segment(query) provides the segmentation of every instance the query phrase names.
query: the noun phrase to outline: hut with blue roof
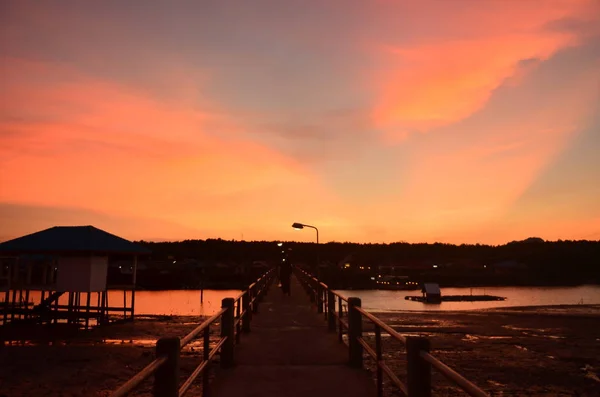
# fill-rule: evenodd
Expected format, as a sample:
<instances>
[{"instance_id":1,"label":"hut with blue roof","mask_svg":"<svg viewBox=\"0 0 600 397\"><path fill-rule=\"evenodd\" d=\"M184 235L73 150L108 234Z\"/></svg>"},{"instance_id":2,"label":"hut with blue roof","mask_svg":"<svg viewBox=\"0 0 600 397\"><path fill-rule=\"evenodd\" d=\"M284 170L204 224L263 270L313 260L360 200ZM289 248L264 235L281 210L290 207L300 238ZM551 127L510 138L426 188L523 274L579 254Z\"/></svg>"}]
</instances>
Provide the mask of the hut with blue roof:
<instances>
[{"instance_id":1,"label":"hut with blue roof","mask_svg":"<svg viewBox=\"0 0 600 397\"><path fill-rule=\"evenodd\" d=\"M4 292L0 320L4 326L10 323L55 323L60 322L88 327L95 324L105 324L115 319L130 320L134 318L136 276L138 256L147 255L151 252L142 246L92 226L58 226L0 243L0 255L2 262L0 269L0 291ZM131 282L120 286L109 285L107 281L109 258L114 257L129 257L132 262ZM109 306L109 292L123 295L122 306L115 307Z\"/></svg>"}]
</instances>

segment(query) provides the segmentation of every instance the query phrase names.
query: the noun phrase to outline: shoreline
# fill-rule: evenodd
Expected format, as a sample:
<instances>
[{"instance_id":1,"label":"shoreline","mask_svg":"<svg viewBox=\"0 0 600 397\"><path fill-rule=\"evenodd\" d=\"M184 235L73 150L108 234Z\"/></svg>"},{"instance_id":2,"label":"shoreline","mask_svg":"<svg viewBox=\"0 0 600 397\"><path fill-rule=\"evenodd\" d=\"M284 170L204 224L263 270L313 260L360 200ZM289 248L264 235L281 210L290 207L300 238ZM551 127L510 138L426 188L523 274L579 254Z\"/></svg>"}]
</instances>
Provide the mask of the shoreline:
<instances>
[{"instance_id":1,"label":"shoreline","mask_svg":"<svg viewBox=\"0 0 600 397\"><path fill-rule=\"evenodd\" d=\"M455 309L449 310L405 310L401 309L395 310L378 310L364 309L375 315L380 314L387 315L397 313L410 313L433 314L467 313L481 312L498 313L506 311L512 312L523 311L531 312L543 310L560 309L576 309L587 310L592 314L596 314L600 317L600 304L558 304L554 305L532 305L510 306L505 306L490 308ZM537 313L541 315L545 313Z\"/></svg>"},{"instance_id":2,"label":"shoreline","mask_svg":"<svg viewBox=\"0 0 600 397\"><path fill-rule=\"evenodd\" d=\"M600 286L600 283L586 282L587 283L563 284L490 284L486 283L465 285L461 284L440 284L440 288L460 288L464 289L475 288L562 288L573 288L590 286L595 287ZM136 291L162 292L169 291L191 291L210 290L219 291L241 289L247 287L247 283L240 282L225 286L221 285L217 286L208 286L204 288L197 287L197 288L178 287L164 288L148 288L140 285L136 286ZM334 290L349 291L360 291L387 290L382 288L367 288L342 287L338 288L333 288ZM417 291L421 288L415 289L400 289L396 290L390 289L392 291Z\"/></svg>"}]
</instances>

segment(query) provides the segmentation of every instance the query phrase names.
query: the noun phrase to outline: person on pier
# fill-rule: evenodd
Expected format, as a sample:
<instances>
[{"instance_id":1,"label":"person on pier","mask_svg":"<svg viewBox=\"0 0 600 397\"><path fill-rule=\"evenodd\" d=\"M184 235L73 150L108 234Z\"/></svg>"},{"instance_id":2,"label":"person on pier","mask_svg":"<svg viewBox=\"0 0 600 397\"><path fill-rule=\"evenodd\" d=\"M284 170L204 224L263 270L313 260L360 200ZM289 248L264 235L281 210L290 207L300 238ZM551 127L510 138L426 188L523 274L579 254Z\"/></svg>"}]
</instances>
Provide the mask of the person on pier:
<instances>
[{"instance_id":1,"label":"person on pier","mask_svg":"<svg viewBox=\"0 0 600 397\"><path fill-rule=\"evenodd\" d=\"M283 294L290 296L291 294L291 278L292 268L290 263L284 260L279 267L279 277Z\"/></svg>"}]
</instances>

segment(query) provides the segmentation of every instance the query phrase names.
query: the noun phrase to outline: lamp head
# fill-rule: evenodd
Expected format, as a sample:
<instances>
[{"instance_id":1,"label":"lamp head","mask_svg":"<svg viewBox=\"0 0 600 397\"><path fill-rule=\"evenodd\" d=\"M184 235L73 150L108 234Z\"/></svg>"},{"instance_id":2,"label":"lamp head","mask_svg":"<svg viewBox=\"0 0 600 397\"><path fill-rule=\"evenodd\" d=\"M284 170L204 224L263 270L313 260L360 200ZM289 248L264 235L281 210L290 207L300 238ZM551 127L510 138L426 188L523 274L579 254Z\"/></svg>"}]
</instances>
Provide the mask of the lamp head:
<instances>
[{"instance_id":1,"label":"lamp head","mask_svg":"<svg viewBox=\"0 0 600 397\"><path fill-rule=\"evenodd\" d=\"M292 227L297 230L303 229L304 227L304 225L300 223L296 223L298 222L294 223L293 223Z\"/></svg>"}]
</instances>

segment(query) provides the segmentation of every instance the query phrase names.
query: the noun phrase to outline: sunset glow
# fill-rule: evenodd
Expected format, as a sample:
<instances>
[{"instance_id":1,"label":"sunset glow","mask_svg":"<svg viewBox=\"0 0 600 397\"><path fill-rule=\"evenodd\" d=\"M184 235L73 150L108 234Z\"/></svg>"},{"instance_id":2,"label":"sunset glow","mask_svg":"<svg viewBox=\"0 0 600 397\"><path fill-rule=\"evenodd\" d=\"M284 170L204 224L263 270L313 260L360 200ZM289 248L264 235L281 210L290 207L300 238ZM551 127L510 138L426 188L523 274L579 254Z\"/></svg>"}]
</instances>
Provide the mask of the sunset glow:
<instances>
[{"instance_id":1,"label":"sunset glow","mask_svg":"<svg viewBox=\"0 0 600 397\"><path fill-rule=\"evenodd\" d=\"M0 241L56 225L93 225L130 239L165 240L204 238L314 241L312 233L292 231L290 224L297 221L319 226L321 241L499 243L536 236L548 239L600 239L600 3L594 0L486 1L272 1L240 2L145 2L143 6L120 2L3 2L0 13Z\"/></svg>"}]
</instances>

